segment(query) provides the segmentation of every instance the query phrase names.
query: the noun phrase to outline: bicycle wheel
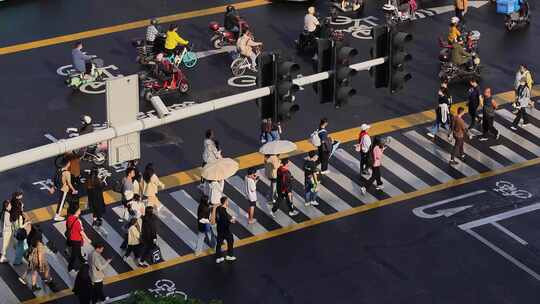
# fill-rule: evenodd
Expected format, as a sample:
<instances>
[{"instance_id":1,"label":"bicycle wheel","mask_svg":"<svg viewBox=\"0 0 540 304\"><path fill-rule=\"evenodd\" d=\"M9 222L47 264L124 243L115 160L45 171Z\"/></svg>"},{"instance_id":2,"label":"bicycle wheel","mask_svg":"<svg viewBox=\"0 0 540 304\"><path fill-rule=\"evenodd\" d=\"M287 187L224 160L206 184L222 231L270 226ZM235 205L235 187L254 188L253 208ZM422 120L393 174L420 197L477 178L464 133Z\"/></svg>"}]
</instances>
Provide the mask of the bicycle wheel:
<instances>
[{"instance_id":1,"label":"bicycle wheel","mask_svg":"<svg viewBox=\"0 0 540 304\"><path fill-rule=\"evenodd\" d=\"M233 75L236 76L240 76L244 74L246 69L246 68L244 64L244 58L241 57L234 60L231 65L231 70Z\"/></svg>"},{"instance_id":2,"label":"bicycle wheel","mask_svg":"<svg viewBox=\"0 0 540 304\"><path fill-rule=\"evenodd\" d=\"M190 51L187 51L183 58L183 63L187 68L191 68L195 66L197 62L197 57L195 53Z\"/></svg>"},{"instance_id":3,"label":"bicycle wheel","mask_svg":"<svg viewBox=\"0 0 540 304\"><path fill-rule=\"evenodd\" d=\"M512 193L512 196L514 196L521 199L527 199L533 196L532 195L530 192L523 190L517 190Z\"/></svg>"}]
</instances>

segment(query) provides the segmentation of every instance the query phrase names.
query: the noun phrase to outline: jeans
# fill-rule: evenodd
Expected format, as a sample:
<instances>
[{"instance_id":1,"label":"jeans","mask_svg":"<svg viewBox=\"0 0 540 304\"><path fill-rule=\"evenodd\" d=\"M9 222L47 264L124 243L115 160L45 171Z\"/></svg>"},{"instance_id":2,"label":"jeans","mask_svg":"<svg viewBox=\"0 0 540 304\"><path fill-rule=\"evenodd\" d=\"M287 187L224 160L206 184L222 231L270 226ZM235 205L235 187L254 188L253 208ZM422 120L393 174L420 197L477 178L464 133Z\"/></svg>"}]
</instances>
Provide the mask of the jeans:
<instances>
[{"instance_id":1,"label":"jeans","mask_svg":"<svg viewBox=\"0 0 540 304\"><path fill-rule=\"evenodd\" d=\"M276 212L279 208L280 205L285 201L289 212L293 211L294 209L294 207L291 200L291 192L287 192L283 193L280 192L278 195L278 199L276 203L274 205L272 209L272 212Z\"/></svg>"},{"instance_id":2,"label":"jeans","mask_svg":"<svg viewBox=\"0 0 540 304\"><path fill-rule=\"evenodd\" d=\"M85 262L82 256L82 242L80 241L69 241L70 243L71 253L69 259L68 267L68 271L75 270L79 270L80 266Z\"/></svg>"},{"instance_id":3,"label":"jeans","mask_svg":"<svg viewBox=\"0 0 540 304\"><path fill-rule=\"evenodd\" d=\"M528 124L528 114L526 113L526 109L525 107L520 107L512 124L516 127L519 123L521 119L523 119L523 123L526 124Z\"/></svg>"},{"instance_id":4,"label":"jeans","mask_svg":"<svg viewBox=\"0 0 540 304\"><path fill-rule=\"evenodd\" d=\"M369 149L368 152L360 152L360 169L361 173L368 170L369 168L368 159L369 153Z\"/></svg>"},{"instance_id":5,"label":"jeans","mask_svg":"<svg viewBox=\"0 0 540 304\"><path fill-rule=\"evenodd\" d=\"M483 132L483 136L486 137L491 133L496 137L498 135L498 131L494 126L494 117L484 114L483 117L482 122Z\"/></svg>"},{"instance_id":6,"label":"jeans","mask_svg":"<svg viewBox=\"0 0 540 304\"><path fill-rule=\"evenodd\" d=\"M322 146L322 145L318 147L318 150L319 160L321 164L321 171L326 171L328 170L329 152L324 150Z\"/></svg>"},{"instance_id":7,"label":"jeans","mask_svg":"<svg viewBox=\"0 0 540 304\"><path fill-rule=\"evenodd\" d=\"M468 107L471 120L469 127L469 131L471 129L473 129L477 122L478 117L478 113L477 111L478 105L473 105L469 104Z\"/></svg>"},{"instance_id":8,"label":"jeans","mask_svg":"<svg viewBox=\"0 0 540 304\"><path fill-rule=\"evenodd\" d=\"M227 256L234 256L233 248L234 242L234 238L232 234L233 233L228 232L228 233L218 234L217 238L216 249L216 258L221 258L222 256L222 251L221 246L224 240L225 241L227 242Z\"/></svg>"},{"instance_id":9,"label":"jeans","mask_svg":"<svg viewBox=\"0 0 540 304\"><path fill-rule=\"evenodd\" d=\"M372 167L373 171L371 176L369 180L366 181L365 188L368 189L373 183L376 180L378 186L380 186L383 184L381 179L380 166L374 167L376 166Z\"/></svg>"},{"instance_id":10,"label":"jeans","mask_svg":"<svg viewBox=\"0 0 540 304\"><path fill-rule=\"evenodd\" d=\"M213 248L216 246L216 238L210 226L208 229L206 232L200 232L200 230L197 234L197 241L196 245L195 250L196 253L200 253L202 250L205 236L209 242L210 247Z\"/></svg>"},{"instance_id":11,"label":"jeans","mask_svg":"<svg viewBox=\"0 0 540 304\"><path fill-rule=\"evenodd\" d=\"M27 240L18 240L16 241L15 254L15 258L13 262L13 264L17 265L22 263L22 259L28 247L26 241Z\"/></svg>"},{"instance_id":12,"label":"jeans","mask_svg":"<svg viewBox=\"0 0 540 304\"><path fill-rule=\"evenodd\" d=\"M309 190L305 192L305 202L312 202L317 200L318 194L316 191L309 191Z\"/></svg>"},{"instance_id":13,"label":"jeans","mask_svg":"<svg viewBox=\"0 0 540 304\"><path fill-rule=\"evenodd\" d=\"M431 129L431 133L434 135L436 135L438 132L441 126L447 130L449 129L449 123L448 119L446 123L441 123L437 120L436 120Z\"/></svg>"}]
</instances>

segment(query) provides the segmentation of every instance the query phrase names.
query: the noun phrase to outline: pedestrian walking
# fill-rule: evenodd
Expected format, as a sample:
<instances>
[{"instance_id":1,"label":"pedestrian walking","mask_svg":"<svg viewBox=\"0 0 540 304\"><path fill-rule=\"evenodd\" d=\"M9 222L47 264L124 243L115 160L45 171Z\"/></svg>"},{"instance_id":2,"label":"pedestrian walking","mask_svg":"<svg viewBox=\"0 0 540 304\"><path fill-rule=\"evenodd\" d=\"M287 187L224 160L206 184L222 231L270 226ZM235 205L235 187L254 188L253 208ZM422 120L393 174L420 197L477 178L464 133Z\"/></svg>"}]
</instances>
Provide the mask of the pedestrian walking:
<instances>
[{"instance_id":1,"label":"pedestrian walking","mask_svg":"<svg viewBox=\"0 0 540 304\"><path fill-rule=\"evenodd\" d=\"M63 165L56 173L54 185L52 192L59 190L58 192L59 196L56 211L54 218L54 221L62 221L65 219L61 214L62 211L66 202L72 202L72 196L79 194L75 188L72 183L72 177L70 171L70 162L65 161Z\"/></svg>"},{"instance_id":2,"label":"pedestrian walking","mask_svg":"<svg viewBox=\"0 0 540 304\"><path fill-rule=\"evenodd\" d=\"M224 185L224 181L222 180L207 180L206 183L206 189L204 193L209 196L210 201L211 205L216 206L220 204L220 200L223 195Z\"/></svg>"},{"instance_id":3,"label":"pedestrian walking","mask_svg":"<svg viewBox=\"0 0 540 304\"><path fill-rule=\"evenodd\" d=\"M279 159L279 155L265 155L265 174L268 179L269 179L270 183L270 190L271 188L270 194L268 198L270 202L275 203L276 201L277 193L276 189L277 175L277 171L281 163Z\"/></svg>"},{"instance_id":4,"label":"pedestrian walking","mask_svg":"<svg viewBox=\"0 0 540 304\"><path fill-rule=\"evenodd\" d=\"M90 270L89 265L85 263L81 267L75 279L74 286L72 290L75 295L76 295L78 299L80 304L93 304L93 290L92 281L90 277Z\"/></svg>"},{"instance_id":5,"label":"pedestrian walking","mask_svg":"<svg viewBox=\"0 0 540 304\"><path fill-rule=\"evenodd\" d=\"M372 172L371 177L367 180L365 184L361 189L362 194L365 194L368 189L369 189L375 180L377 183L376 190L383 190L383 184L381 178L381 172L383 153L386 148L383 142L380 137L375 137L374 142L374 146L371 153L372 153L373 164L372 165Z\"/></svg>"},{"instance_id":6,"label":"pedestrian walking","mask_svg":"<svg viewBox=\"0 0 540 304\"><path fill-rule=\"evenodd\" d=\"M457 115L453 119L452 127L453 135L455 141L450 161L450 165L455 165L459 163L454 159L459 157L463 161L465 160L465 156L463 147L464 145L464 136L466 135L467 129L464 121L462 117L465 112L463 107L459 107L457 111Z\"/></svg>"},{"instance_id":7,"label":"pedestrian walking","mask_svg":"<svg viewBox=\"0 0 540 304\"><path fill-rule=\"evenodd\" d=\"M138 192L135 192L135 187L137 183L137 190L140 191L140 186L139 188L138 181L135 179L136 175L136 171L135 167L128 167L125 172L125 176L122 180L121 193L122 191L122 198L123 214L119 217L118 222L124 222L128 217L128 202L132 200L134 193L142 194ZM129 200L127 197L128 193L130 196Z\"/></svg>"},{"instance_id":8,"label":"pedestrian walking","mask_svg":"<svg viewBox=\"0 0 540 304\"><path fill-rule=\"evenodd\" d=\"M161 187L163 190L165 186L160 180L156 174L152 163L148 163L143 174L143 186L142 184L143 192L143 196L146 197L148 205L153 207L157 214L161 209L161 203L157 196L158 191Z\"/></svg>"},{"instance_id":9,"label":"pedestrian walking","mask_svg":"<svg viewBox=\"0 0 540 304\"><path fill-rule=\"evenodd\" d=\"M152 261L152 253L157 245L157 226L156 219L154 215L154 210L152 206L148 206L145 210L145 214L142 218L141 237L141 246L142 248L141 257L138 264L141 267L147 267Z\"/></svg>"},{"instance_id":10,"label":"pedestrian walking","mask_svg":"<svg viewBox=\"0 0 540 304\"><path fill-rule=\"evenodd\" d=\"M427 133L428 136L434 139L441 126L449 131L450 121L450 116L451 98L447 88L441 87L438 92L438 105L435 111L436 113L436 119L432 127L430 132ZM450 134L448 131L448 137Z\"/></svg>"},{"instance_id":11,"label":"pedestrian walking","mask_svg":"<svg viewBox=\"0 0 540 304\"><path fill-rule=\"evenodd\" d=\"M2 236L2 247L1 252L0 263L4 263L8 262L7 256L7 252L13 242L13 227L10 220L11 207L11 203L9 200L5 200L2 205L2 209L1 211L0 218L2 230L1 232Z\"/></svg>"},{"instance_id":12,"label":"pedestrian walking","mask_svg":"<svg viewBox=\"0 0 540 304\"><path fill-rule=\"evenodd\" d=\"M328 163L330 155L332 151L333 142L328 133L326 129L328 125L328 118L322 118L320 122L318 130L317 130L321 145L318 146L318 151L319 159L321 166L321 174L328 174Z\"/></svg>"},{"instance_id":13,"label":"pedestrian walking","mask_svg":"<svg viewBox=\"0 0 540 304\"><path fill-rule=\"evenodd\" d=\"M12 199L12 208L10 214L10 221L12 226L12 230L14 234L15 246L15 257L12 265L22 265L22 260L28 248L27 238L29 230L30 230L29 223L26 222L23 212L21 203Z\"/></svg>"},{"instance_id":14,"label":"pedestrian walking","mask_svg":"<svg viewBox=\"0 0 540 304\"><path fill-rule=\"evenodd\" d=\"M92 169L90 176L86 183L86 187L88 199L88 203L93 216L92 227L102 227L102 217L106 210L103 193L104 189L104 185L103 181L99 178L97 169Z\"/></svg>"},{"instance_id":15,"label":"pedestrian walking","mask_svg":"<svg viewBox=\"0 0 540 304\"><path fill-rule=\"evenodd\" d=\"M205 237L209 243L210 248L215 248L216 244L216 238L212 229L210 221L211 208L209 202L209 196L203 195L200 200L197 212L198 228L197 238L197 242L195 248L195 254L198 255L200 254L202 250Z\"/></svg>"},{"instance_id":16,"label":"pedestrian walking","mask_svg":"<svg viewBox=\"0 0 540 304\"><path fill-rule=\"evenodd\" d=\"M530 90L527 84L527 80L525 76L520 80L520 84L517 91L517 100L518 102L516 107L518 111L514 120L510 128L515 131L522 119L523 121L522 127L526 127L529 123L528 116L526 110L529 105L531 101L530 96L531 98Z\"/></svg>"},{"instance_id":17,"label":"pedestrian walking","mask_svg":"<svg viewBox=\"0 0 540 304\"><path fill-rule=\"evenodd\" d=\"M127 227L127 245L125 253L123 259L126 260L133 253L134 257L136 261L140 259L141 245L141 229L142 221L136 217L132 217L129 221Z\"/></svg>"},{"instance_id":18,"label":"pedestrian walking","mask_svg":"<svg viewBox=\"0 0 540 304\"><path fill-rule=\"evenodd\" d=\"M355 148L357 152L360 152L360 175L368 175L369 173L368 168L369 170L369 154L371 147L372 142L369 133L368 133L371 126L367 124L363 123L360 128L360 133L358 139L358 143Z\"/></svg>"},{"instance_id":19,"label":"pedestrian walking","mask_svg":"<svg viewBox=\"0 0 540 304\"><path fill-rule=\"evenodd\" d=\"M38 275L42 278L44 283L48 284L52 284L52 277L50 274L49 265L47 260L46 253L47 249L42 240L38 239L34 239L34 243L30 246L31 250L28 256L29 263L28 265L28 269L31 273L31 287L32 291L36 291L41 289L37 284ZM25 275L18 279L26 284Z\"/></svg>"},{"instance_id":20,"label":"pedestrian walking","mask_svg":"<svg viewBox=\"0 0 540 304\"><path fill-rule=\"evenodd\" d=\"M221 204L213 209L212 214L213 221L217 226L217 240L215 254L216 252L216 262L217 264L221 263L225 260L230 261L236 260L233 249L234 247L234 238L232 233L230 230L230 225L236 222L235 218L230 215L227 210L229 203L228 197L222 197L220 200ZM222 255L222 251L221 247L224 241L228 242L227 243L227 253L224 259Z\"/></svg>"},{"instance_id":21,"label":"pedestrian walking","mask_svg":"<svg viewBox=\"0 0 540 304\"><path fill-rule=\"evenodd\" d=\"M255 168L249 168L247 174L245 178L245 187L244 192L249 203L248 216L248 224L252 224L256 222L256 220L254 217L254 213L257 201L257 189L256 185L258 181L258 177Z\"/></svg>"},{"instance_id":22,"label":"pedestrian walking","mask_svg":"<svg viewBox=\"0 0 540 304\"><path fill-rule=\"evenodd\" d=\"M90 265L90 277L92 281L93 301L95 303L103 303L106 299L103 289L103 282L105 275L104 271L109 265L112 260L111 258L106 259L102 256L104 249L104 243L98 242L95 246L95 250L91 253L89 267Z\"/></svg>"},{"instance_id":23,"label":"pedestrian walking","mask_svg":"<svg viewBox=\"0 0 540 304\"><path fill-rule=\"evenodd\" d=\"M203 142L203 150L202 157L203 161L202 166L203 167L207 164L213 162L218 159L222 158L222 154L221 151L216 144L215 135L214 130L208 129L205 133L205 138ZM202 188L204 184L204 179L201 175L200 188Z\"/></svg>"},{"instance_id":24,"label":"pedestrian walking","mask_svg":"<svg viewBox=\"0 0 540 304\"><path fill-rule=\"evenodd\" d=\"M305 206L316 206L320 204L317 201L317 195L318 175L320 171L317 166L318 164L318 154L313 150L308 152L308 154L304 162L303 171L304 169L304 190Z\"/></svg>"},{"instance_id":25,"label":"pedestrian walking","mask_svg":"<svg viewBox=\"0 0 540 304\"><path fill-rule=\"evenodd\" d=\"M85 239L89 240L84 231L80 218L81 210L76 206L70 206L66 223L66 231L65 235L67 240L67 244L70 250L68 266L68 272L75 272L79 270L82 264L86 262L82 254L82 247L84 243Z\"/></svg>"},{"instance_id":26,"label":"pedestrian walking","mask_svg":"<svg viewBox=\"0 0 540 304\"><path fill-rule=\"evenodd\" d=\"M460 20L460 22L465 23L464 15L465 15L468 9L468 0L455 0L454 2L455 10L455 14Z\"/></svg>"},{"instance_id":27,"label":"pedestrian walking","mask_svg":"<svg viewBox=\"0 0 540 304\"><path fill-rule=\"evenodd\" d=\"M525 64L520 64L516 73L515 76L514 86L515 98L514 102L512 103L513 109L512 113L517 114L519 111L518 107L519 103L519 95L518 90L520 86L521 80L523 78L525 78L527 87L528 87L529 91L532 91L532 87L533 83L532 75Z\"/></svg>"},{"instance_id":28,"label":"pedestrian walking","mask_svg":"<svg viewBox=\"0 0 540 304\"><path fill-rule=\"evenodd\" d=\"M278 200L274 205L271 211L272 217L284 201L287 208L289 216L295 216L299 213L296 211L292 202L292 179L290 171L288 169L289 160L290 159L286 158L281 161L281 165L278 169L277 174L277 181L276 185L278 194Z\"/></svg>"},{"instance_id":29,"label":"pedestrian walking","mask_svg":"<svg viewBox=\"0 0 540 304\"><path fill-rule=\"evenodd\" d=\"M483 132L482 137L478 140L483 141L489 140L488 139L489 134L493 134L494 138L498 140L500 135L498 131L494 126L495 111L498 107L496 103L492 97L491 88L484 88L484 94L482 95L480 100L482 108L483 115L482 120L482 124Z\"/></svg>"},{"instance_id":30,"label":"pedestrian walking","mask_svg":"<svg viewBox=\"0 0 540 304\"><path fill-rule=\"evenodd\" d=\"M480 100L481 92L478 83L477 79L472 78L469 82L470 86L468 92L468 103L467 105L470 118L469 130L473 129L479 120L478 113L478 108L480 104Z\"/></svg>"}]
</instances>

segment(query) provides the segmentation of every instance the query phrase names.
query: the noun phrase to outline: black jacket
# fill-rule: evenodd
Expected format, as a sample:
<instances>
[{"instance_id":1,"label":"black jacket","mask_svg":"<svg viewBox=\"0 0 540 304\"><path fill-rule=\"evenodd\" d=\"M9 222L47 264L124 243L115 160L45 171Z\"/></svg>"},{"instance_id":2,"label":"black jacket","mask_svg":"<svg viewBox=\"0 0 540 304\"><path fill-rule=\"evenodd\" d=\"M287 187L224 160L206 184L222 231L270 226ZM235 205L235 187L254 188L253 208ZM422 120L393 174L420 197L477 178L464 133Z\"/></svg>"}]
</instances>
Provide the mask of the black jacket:
<instances>
[{"instance_id":1,"label":"black jacket","mask_svg":"<svg viewBox=\"0 0 540 304\"><path fill-rule=\"evenodd\" d=\"M150 244L154 241L153 240L157 238L157 224L154 215L150 216L146 215L142 217L142 225L141 240L142 240L144 244Z\"/></svg>"},{"instance_id":2,"label":"black jacket","mask_svg":"<svg viewBox=\"0 0 540 304\"><path fill-rule=\"evenodd\" d=\"M236 26L238 26L238 19L239 17L236 11L231 11L225 14L224 22L224 25L225 29L230 30L231 30Z\"/></svg>"},{"instance_id":3,"label":"black jacket","mask_svg":"<svg viewBox=\"0 0 540 304\"><path fill-rule=\"evenodd\" d=\"M221 235L230 234L231 216L227 213L226 208L219 206L216 211L216 217L217 231L219 235Z\"/></svg>"},{"instance_id":4,"label":"black jacket","mask_svg":"<svg viewBox=\"0 0 540 304\"><path fill-rule=\"evenodd\" d=\"M205 224L199 222L201 219L206 218L204 219L209 219L210 215L210 206L206 204L199 204L197 212L197 214L198 228L199 232L205 232L206 230Z\"/></svg>"}]
</instances>

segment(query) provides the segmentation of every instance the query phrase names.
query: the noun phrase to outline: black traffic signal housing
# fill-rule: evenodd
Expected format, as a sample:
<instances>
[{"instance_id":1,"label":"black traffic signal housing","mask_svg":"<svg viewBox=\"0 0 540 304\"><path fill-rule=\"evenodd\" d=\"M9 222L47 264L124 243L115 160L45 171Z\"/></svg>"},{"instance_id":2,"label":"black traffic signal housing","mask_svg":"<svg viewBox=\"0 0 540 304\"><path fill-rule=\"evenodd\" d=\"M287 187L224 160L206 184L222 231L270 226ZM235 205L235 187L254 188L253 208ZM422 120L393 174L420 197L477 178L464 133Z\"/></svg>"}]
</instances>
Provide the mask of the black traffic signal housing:
<instances>
[{"instance_id":1,"label":"black traffic signal housing","mask_svg":"<svg viewBox=\"0 0 540 304\"><path fill-rule=\"evenodd\" d=\"M267 52L262 52L257 58L258 71L257 74L257 87L259 88L271 86L275 84L276 77L275 64L275 55ZM276 100L275 95L271 93L271 95L260 98L257 101L260 113L260 118L263 119L271 118L273 121L277 121L278 116L278 112Z\"/></svg>"},{"instance_id":2,"label":"black traffic signal housing","mask_svg":"<svg viewBox=\"0 0 540 304\"><path fill-rule=\"evenodd\" d=\"M389 30L388 26L377 26L372 28L371 34L373 41L373 46L371 50L371 59L374 59L388 56L390 51L389 34ZM373 78L375 88L389 87L390 79L389 75L390 75L389 63L387 60L384 64L378 65L370 69L370 73Z\"/></svg>"},{"instance_id":3,"label":"black traffic signal housing","mask_svg":"<svg viewBox=\"0 0 540 304\"><path fill-rule=\"evenodd\" d=\"M355 48L344 46L337 44L334 48L334 65L332 78L334 83L334 106L337 108L347 104L351 97L356 94L356 90L352 86L351 79L352 81L352 76L356 75L357 71L349 67L353 58L359 53Z\"/></svg>"},{"instance_id":4,"label":"black traffic signal housing","mask_svg":"<svg viewBox=\"0 0 540 304\"><path fill-rule=\"evenodd\" d=\"M317 39L317 73L333 70L334 64L334 41L327 39ZM321 104L334 102L334 83L332 77L318 82L317 82L314 87L317 94L318 94L319 100Z\"/></svg>"},{"instance_id":5,"label":"black traffic signal housing","mask_svg":"<svg viewBox=\"0 0 540 304\"><path fill-rule=\"evenodd\" d=\"M296 63L291 61L280 60L278 56L274 54L276 77L274 85L273 95L275 96L277 111L277 121L287 120L291 118L294 113L298 112L300 108L298 104L295 103L295 93L300 89L298 85L294 84L293 80L300 70L300 66Z\"/></svg>"},{"instance_id":6,"label":"black traffic signal housing","mask_svg":"<svg viewBox=\"0 0 540 304\"><path fill-rule=\"evenodd\" d=\"M389 87L392 94L403 89L403 84L413 78L411 74L405 70L405 63L412 60L412 56L405 51L405 44L413 40L412 34L397 31L392 29L389 33L389 41L390 47L388 56L389 62Z\"/></svg>"}]
</instances>

